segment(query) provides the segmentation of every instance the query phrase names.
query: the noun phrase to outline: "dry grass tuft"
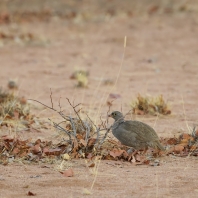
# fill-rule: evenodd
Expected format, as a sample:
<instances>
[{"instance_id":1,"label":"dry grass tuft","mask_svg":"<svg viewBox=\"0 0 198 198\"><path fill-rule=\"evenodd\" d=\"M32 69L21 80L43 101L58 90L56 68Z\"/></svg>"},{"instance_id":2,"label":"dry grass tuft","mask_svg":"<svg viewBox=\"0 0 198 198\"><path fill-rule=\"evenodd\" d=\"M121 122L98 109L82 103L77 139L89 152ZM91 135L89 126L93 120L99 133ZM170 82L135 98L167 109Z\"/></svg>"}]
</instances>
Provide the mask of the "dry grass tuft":
<instances>
[{"instance_id":1,"label":"dry grass tuft","mask_svg":"<svg viewBox=\"0 0 198 198\"><path fill-rule=\"evenodd\" d=\"M77 82L76 86L78 87L82 87L80 88L84 87L87 87L88 85L88 80L89 72L84 70L77 70L69 77L72 79L78 80L77 81Z\"/></svg>"},{"instance_id":2,"label":"dry grass tuft","mask_svg":"<svg viewBox=\"0 0 198 198\"><path fill-rule=\"evenodd\" d=\"M171 114L171 110L170 110L168 105L165 101L162 94L156 97L149 97L147 96L143 97L143 96L139 94L137 97L136 101L133 101L131 105L133 110L134 115L135 114L142 115L146 114L155 115L159 114L166 115Z\"/></svg>"},{"instance_id":3,"label":"dry grass tuft","mask_svg":"<svg viewBox=\"0 0 198 198\"><path fill-rule=\"evenodd\" d=\"M0 118L4 120L8 118L24 118L24 119L29 115L30 111L29 105L27 103L26 99L23 97L21 97L21 98L14 95L13 93L0 89Z\"/></svg>"}]
</instances>

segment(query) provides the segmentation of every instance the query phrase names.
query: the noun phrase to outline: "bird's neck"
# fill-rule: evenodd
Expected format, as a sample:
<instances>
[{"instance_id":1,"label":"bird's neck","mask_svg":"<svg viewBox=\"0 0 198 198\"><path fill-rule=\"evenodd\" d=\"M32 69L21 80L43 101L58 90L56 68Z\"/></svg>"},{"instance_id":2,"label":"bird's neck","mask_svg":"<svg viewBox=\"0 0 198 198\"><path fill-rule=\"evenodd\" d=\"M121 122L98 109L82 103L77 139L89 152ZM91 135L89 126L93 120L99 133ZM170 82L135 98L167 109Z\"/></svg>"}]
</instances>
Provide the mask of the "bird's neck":
<instances>
[{"instance_id":1,"label":"bird's neck","mask_svg":"<svg viewBox=\"0 0 198 198\"><path fill-rule=\"evenodd\" d=\"M113 125L113 129L116 129L120 124L124 122L124 118L122 118L115 120L115 121Z\"/></svg>"},{"instance_id":2,"label":"bird's neck","mask_svg":"<svg viewBox=\"0 0 198 198\"><path fill-rule=\"evenodd\" d=\"M115 120L114 124L118 124L117 125L123 122L124 122L124 118L122 117L120 118L116 120Z\"/></svg>"},{"instance_id":3,"label":"bird's neck","mask_svg":"<svg viewBox=\"0 0 198 198\"><path fill-rule=\"evenodd\" d=\"M124 121L124 117L121 117L117 119L116 118L115 123L125 122Z\"/></svg>"}]
</instances>

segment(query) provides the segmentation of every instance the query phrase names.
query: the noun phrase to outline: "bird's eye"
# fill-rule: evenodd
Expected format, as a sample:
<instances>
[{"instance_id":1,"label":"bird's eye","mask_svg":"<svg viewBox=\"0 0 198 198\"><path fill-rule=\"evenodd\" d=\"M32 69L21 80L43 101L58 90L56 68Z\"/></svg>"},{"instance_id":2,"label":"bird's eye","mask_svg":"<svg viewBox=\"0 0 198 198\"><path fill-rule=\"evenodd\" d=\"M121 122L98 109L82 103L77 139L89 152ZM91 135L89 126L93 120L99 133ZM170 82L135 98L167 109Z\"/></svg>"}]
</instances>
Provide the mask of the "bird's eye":
<instances>
[{"instance_id":1,"label":"bird's eye","mask_svg":"<svg viewBox=\"0 0 198 198\"><path fill-rule=\"evenodd\" d=\"M113 113L114 116L116 116L116 113Z\"/></svg>"}]
</instances>

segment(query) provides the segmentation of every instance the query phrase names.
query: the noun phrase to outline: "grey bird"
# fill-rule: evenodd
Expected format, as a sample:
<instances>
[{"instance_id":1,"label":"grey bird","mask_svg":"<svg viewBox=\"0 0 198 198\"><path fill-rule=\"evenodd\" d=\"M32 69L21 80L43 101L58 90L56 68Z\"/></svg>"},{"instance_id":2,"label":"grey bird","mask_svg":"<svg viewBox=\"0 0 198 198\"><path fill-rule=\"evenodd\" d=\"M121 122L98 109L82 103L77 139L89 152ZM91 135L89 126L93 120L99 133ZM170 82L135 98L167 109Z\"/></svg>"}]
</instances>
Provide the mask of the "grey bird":
<instances>
[{"instance_id":1,"label":"grey bird","mask_svg":"<svg viewBox=\"0 0 198 198\"><path fill-rule=\"evenodd\" d=\"M112 127L112 132L115 137L124 145L127 146L132 147L137 150L147 150L149 146L155 149L164 151L165 149L161 144L159 141L159 138L154 129L148 125L144 123L139 121L125 120L124 121L124 117L122 113L118 111L113 111L108 117L112 117L115 121Z\"/></svg>"}]
</instances>

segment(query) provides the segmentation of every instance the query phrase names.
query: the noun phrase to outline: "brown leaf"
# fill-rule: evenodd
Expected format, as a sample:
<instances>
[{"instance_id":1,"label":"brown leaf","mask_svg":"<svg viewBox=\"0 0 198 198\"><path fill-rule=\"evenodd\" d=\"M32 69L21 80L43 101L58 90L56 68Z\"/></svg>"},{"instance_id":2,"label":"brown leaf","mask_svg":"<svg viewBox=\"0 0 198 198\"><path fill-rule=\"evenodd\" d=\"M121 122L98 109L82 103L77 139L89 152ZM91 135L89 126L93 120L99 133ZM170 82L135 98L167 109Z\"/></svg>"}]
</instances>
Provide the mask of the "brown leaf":
<instances>
[{"instance_id":1,"label":"brown leaf","mask_svg":"<svg viewBox=\"0 0 198 198\"><path fill-rule=\"evenodd\" d=\"M95 163L91 163L88 167L94 167L95 165Z\"/></svg>"},{"instance_id":2,"label":"brown leaf","mask_svg":"<svg viewBox=\"0 0 198 198\"><path fill-rule=\"evenodd\" d=\"M90 153L87 155L87 159L92 159L93 157L92 153Z\"/></svg>"},{"instance_id":3,"label":"brown leaf","mask_svg":"<svg viewBox=\"0 0 198 198\"><path fill-rule=\"evenodd\" d=\"M41 139L37 139L39 140L36 140L35 144L40 144L41 143Z\"/></svg>"},{"instance_id":4,"label":"brown leaf","mask_svg":"<svg viewBox=\"0 0 198 198\"><path fill-rule=\"evenodd\" d=\"M189 134L185 133L181 135L180 138L183 139L187 139L187 140L191 139L192 136Z\"/></svg>"},{"instance_id":5,"label":"brown leaf","mask_svg":"<svg viewBox=\"0 0 198 198\"><path fill-rule=\"evenodd\" d=\"M90 138L88 141L88 147L89 147L95 144L96 140L95 138Z\"/></svg>"},{"instance_id":6,"label":"brown leaf","mask_svg":"<svg viewBox=\"0 0 198 198\"><path fill-rule=\"evenodd\" d=\"M46 149L45 154L48 155L52 155L59 156L61 153L61 149L57 148L53 149L49 149L48 152Z\"/></svg>"},{"instance_id":7,"label":"brown leaf","mask_svg":"<svg viewBox=\"0 0 198 198\"><path fill-rule=\"evenodd\" d=\"M30 191L26 194L29 196L35 196L36 194L37 193L33 193Z\"/></svg>"},{"instance_id":8,"label":"brown leaf","mask_svg":"<svg viewBox=\"0 0 198 198\"><path fill-rule=\"evenodd\" d=\"M195 151L198 147L197 145L192 145L190 149L191 151Z\"/></svg>"},{"instance_id":9,"label":"brown leaf","mask_svg":"<svg viewBox=\"0 0 198 198\"><path fill-rule=\"evenodd\" d=\"M40 144L37 144L31 148L31 151L35 154L42 152L41 151L41 149Z\"/></svg>"},{"instance_id":10,"label":"brown leaf","mask_svg":"<svg viewBox=\"0 0 198 198\"><path fill-rule=\"evenodd\" d=\"M43 150L44 155L46 152L49 152L49 148L48 147L44 147Z\"/></svg>"},{"instance_id":11,"label":"brown leaf","mask_svg":"<svg viewBox=\"0 0 198 198\"><path fill-rule=\"evenodd\" d=\"M123 154L124 150L113 149L113 150L109 152L110 155L115 158L118 157L119 157Z\"/></svg>"},{"instance_id":12,"label":"brown leaf","mask_svg":"<svg viewBox=\"0 0 198 198\"><path fill-rule=\"evenodd\" d=\"M107 101L107 105L110 106L114 105L113 104L112 101Z\"/></svg>"},{"instance_id":13,"label":"brown leaf","mask_svg":"<svg viewBox=\"0 0 198 198\"><path fill-rule=\"evenodd\" d=\"M175 147L174 145L174 152L179 153L184 150L184 146L180 145L176 145Z\"/></svg>"},{"instance_id":14,"label":"brown leaf","mask_svg":"<svg viewBox=\"0 0 198 198\"><path fill-rule=\"evenodd\" d=\"M115 160L113 159L115 158L110 155L105 155L104 158L106 160Z\"/></svg>"},{"instance_id":15,"label":"brown leaf","mask_svg":"<svg viewBox=\"0 0 198 198\"><path fill-rule=\"evenodd\" d=\"M150 164L150 160L145 160L143 163L147 165Z\"/></svg>"},{"instance_id":16,"label":"brown leaf","mask_svg":"<svg viewBox=\"0 0 198 198\"><path fill-rule=\"evenodd\" d=\"M23 157L27 156L28 151L23 151L19 156L22 158Z\"/></svg>"},{"instance_id":17,"label":"brown leaf","mask_svg":"<svg viewBox=\"0 0 198 198\"><path fill-rule=\"evenodd\" d=\"M21 151L17 148L14 148L12 152L15 156L17 154Z\"/></svg>"},{"instance_id":18,"label":"brown leaf","mask_svg":"<svg viewBox=\"0 0 198 198\"><path fill-rule=\"evenodd\" d=\"M74 153L78 148L78 144L77 140L73 140L73 146L74 144L73 149Z\"/></svg>"},{"instance_id":19,"label":"brown leaf","mask_svg":"<svg viewBox=\"0 0 198 198\"><path fill-rule=\"evenodd\" d=\"M180 143L180 145L184 146L184 147L188 145L189 142L188 139L182 139Z\"/></svg>"},{"instance_id":20,"label":"brown leaf","mask_svg":"<svg viewBox=\"0 0 198 198\"><path fill-rule=\"evenodd\" d=\"M83 135L81 134L77 134L76 137L78 139L83 139Z\"/></svg>"},{"instance_id":21,"label":"brown leaf","mask_svg":"<svg viewBox=\"0 0 198 198\"><path fill-rule=\"evenodd\" d=\"M146 161L146 157L138 154L136 154L135 157L136 161L142 162Z\"/></svg>"},{"instance_id":22,"label":"brown leaf","mask_svg":"<svg viewBox=\"0 0 198 198\"><path fill-rule=\"evenodd\" d=\"M74 175L73 168L72 170L71 168L63 172L60 172L64 175L62 176L69 177L73 177Z\"/></svg>"},{"instance_id":23,"label":"brown leaf","mask_svg":"<svg viewBox=\"0 0 198 198\"><path fill-rule=\"evenodd\" d=\"M177 139L175 138L171 138L167 140L167 144L172 145L178 144L177 143Z\"/></svg>"},{"instance_id":24,"label":"brown leaf","mask_svg":"<svg viewBox=\"0 0 198 198\"><path fill-rule=\"evenodd\" d=\"M87 144L85 140L84 139L80 139L79 143L81 143L85 148L87 145Z\"/></svg>"}]
</instances>

